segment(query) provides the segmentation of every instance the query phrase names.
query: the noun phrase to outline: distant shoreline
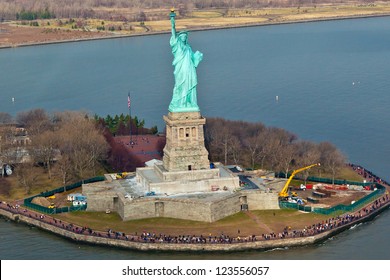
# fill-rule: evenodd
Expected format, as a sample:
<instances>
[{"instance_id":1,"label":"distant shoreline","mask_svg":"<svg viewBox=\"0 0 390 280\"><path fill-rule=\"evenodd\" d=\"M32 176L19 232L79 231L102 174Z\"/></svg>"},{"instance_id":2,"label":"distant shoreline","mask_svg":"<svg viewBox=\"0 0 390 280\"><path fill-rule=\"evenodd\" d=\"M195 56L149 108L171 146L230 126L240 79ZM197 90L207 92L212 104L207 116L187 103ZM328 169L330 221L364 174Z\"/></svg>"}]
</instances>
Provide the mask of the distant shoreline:
<instances>
[{"instance_id":1,"label":"distant shoreline","mask_svg":"<svg viewBox=\"0 0 390 280\"><path fill-rule=\"evenodd\" d=\"M329 21L344 20L361 19L368 18L385 17L389 17L390 13L382 13L384 14L365 15L347 16L320 18L316 18L304 20L281 21L271 22L265 22L250 24L235 25L223 26L213 26L191 29L189 30L192 32L207 31L212 30L216 30L231 29L252 27L269 26L275 25L294 24L305 23L320 22ZM9 45L0 46L0 49L5 49L23 47L38 46L45 45L58 44L100 40L116 39L134 37L156 35L169 34L171 31L155 31L153 32L148 32L132 34L116 35L103 36L99 37L87 38L80 38L61 40L50 41L29 43L23 43L19 44Z\"/></svg>"}]
</instances>

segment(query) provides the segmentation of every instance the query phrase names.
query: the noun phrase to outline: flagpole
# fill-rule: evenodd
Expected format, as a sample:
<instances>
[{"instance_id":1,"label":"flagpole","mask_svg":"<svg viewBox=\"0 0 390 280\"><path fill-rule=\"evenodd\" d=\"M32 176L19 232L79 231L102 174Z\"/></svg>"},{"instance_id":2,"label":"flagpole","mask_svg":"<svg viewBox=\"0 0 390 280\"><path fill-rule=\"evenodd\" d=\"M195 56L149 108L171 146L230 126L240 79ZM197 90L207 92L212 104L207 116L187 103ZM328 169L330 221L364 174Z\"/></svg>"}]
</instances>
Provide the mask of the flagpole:
<instances>
[{"instance_id":1,"label":"flagpole","mask_svg":"<svg viewBox=\"0 0 390 280\"><path fill-rule=\"evenodd\" d=\"M128 102L129 116L129 120L130 136L130 144L133 145L132 134L132 130L131 115L131 105L130 96L130 92L129 90L128 97Z\"/></svg>"}]
</instances>

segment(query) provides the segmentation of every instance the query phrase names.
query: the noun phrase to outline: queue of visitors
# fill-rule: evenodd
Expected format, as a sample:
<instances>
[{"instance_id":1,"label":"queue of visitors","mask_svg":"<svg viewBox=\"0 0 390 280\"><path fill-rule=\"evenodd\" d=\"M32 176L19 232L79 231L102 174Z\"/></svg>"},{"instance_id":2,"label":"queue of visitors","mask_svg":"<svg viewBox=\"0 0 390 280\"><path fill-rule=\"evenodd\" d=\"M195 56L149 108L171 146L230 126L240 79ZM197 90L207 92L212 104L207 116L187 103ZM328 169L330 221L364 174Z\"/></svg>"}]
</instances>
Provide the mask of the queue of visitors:
<instances>
[{"instance_id":1,"label":"queue of visitors","mask_svg":"<svg viewBox=\"0 0 390 280\"><path fill-rule=\"evenodd\" d=\"M208 236L184 235L175 236L163 234L159 234L147 232L131 234L127 234L110 229L105 232L95 231L88 227L84 227L65 222L50 216L41 214L25 208L5 202L0 203L0 208L16 214L17 213L75 233L80 234L113 239L124 240L132 242L153 243L210 244L225 244L271 240L312 236L356 222L384 206L389 205L389 196L387 191L384 195L355 213L349 213L335 217L330 218L318 223L307 226L302 229L296 229L286 226L282 232L276 233L273 232L264 234L260 236L253 235L247 236L240 236L234 237L223 234L217 236L210 233Z\"/></svg>"},{"instance_id":2,"label":"queue of visitors","mask_svg":"<svg viewBox=\"0 0 390 280\"><path fill-rule=\"evenodd\" d=\"M350 163L349 166L356 172L364 178L365 178L367 182L370 182L384 184L389 185L389 183L379 177L372 172L359 165L354 164Z\"/></svg>"}]
</instances>

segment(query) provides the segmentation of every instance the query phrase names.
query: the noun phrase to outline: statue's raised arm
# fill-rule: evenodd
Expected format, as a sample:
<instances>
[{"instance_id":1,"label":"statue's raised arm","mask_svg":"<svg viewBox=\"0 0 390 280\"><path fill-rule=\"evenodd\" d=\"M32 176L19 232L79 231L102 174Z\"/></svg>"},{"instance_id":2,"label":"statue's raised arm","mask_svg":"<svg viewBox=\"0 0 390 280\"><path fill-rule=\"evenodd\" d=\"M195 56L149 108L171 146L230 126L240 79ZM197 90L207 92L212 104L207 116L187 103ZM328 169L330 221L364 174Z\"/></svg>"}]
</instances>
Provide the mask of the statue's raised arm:
<instances>
[{"instance_id":1,"label":"statue's raised arm","mask_svg":"<svg viewBox=\"0 0 390 280\"><path fill-rule=\"evenodd\" d=\"M195 112L200 110L197 104L197 95L196 91L197 81L196 68L203 58L203 54L198 51L194 53L187 41L188 37L188 32L186 31L176 32L175 21L176 14L172 8L170 15L171 25L171 31L172 35L170 41L172 51L174 58L172 64L174 68L175 86L174 86L172 99L169 108L169 112Z\"/></svg>"},{"instance_id":2,"label":"statue's raised arm","mask_svg":"<svg viewBox=\"0 0 390 280\"><path fill-rule=\"evenodd\" d=\"M175 19L175 13L173 9L171 9L170 19L171 21L171 29L172 37L176 37Z\"/></svg>"}]
</instances>

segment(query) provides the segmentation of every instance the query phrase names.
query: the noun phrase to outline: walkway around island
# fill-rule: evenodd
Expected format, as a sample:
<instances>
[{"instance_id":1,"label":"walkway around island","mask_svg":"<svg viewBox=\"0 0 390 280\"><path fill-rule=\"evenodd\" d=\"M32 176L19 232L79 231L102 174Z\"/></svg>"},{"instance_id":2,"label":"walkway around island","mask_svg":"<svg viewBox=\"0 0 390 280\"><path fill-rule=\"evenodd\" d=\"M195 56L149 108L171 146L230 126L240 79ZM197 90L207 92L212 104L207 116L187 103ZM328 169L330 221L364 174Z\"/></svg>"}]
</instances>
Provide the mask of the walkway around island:
<instances>
[{"instance_id":1,"label":"walkway around island","mask_svg":"<svg viewBox=\"0 0 390 280\"><path fill-rule=\"evenodd\" d=\"M226 235L214 236L202 236L186 235L174 236L150 233L146 232L132 235L111 230L104 232L98 231L85 227L68 223L50 216L39 213L23 207L18 204L12 204L4 202L0 203L0 215L17 222L22 222L42 229L72 240L85 243L108 246L145 251L149 250L162 251L228 251L257 250L266 250L278 248L294 247L318 243L331 237L358 224L371 220L390 206L388 190L386 193L354 213L349 213L328 219L322 222L309 225L302 229L293 229L286 227L283 232L262 234L261 236L241 236L233 238Z\"/></svg>"}]
</instances>

